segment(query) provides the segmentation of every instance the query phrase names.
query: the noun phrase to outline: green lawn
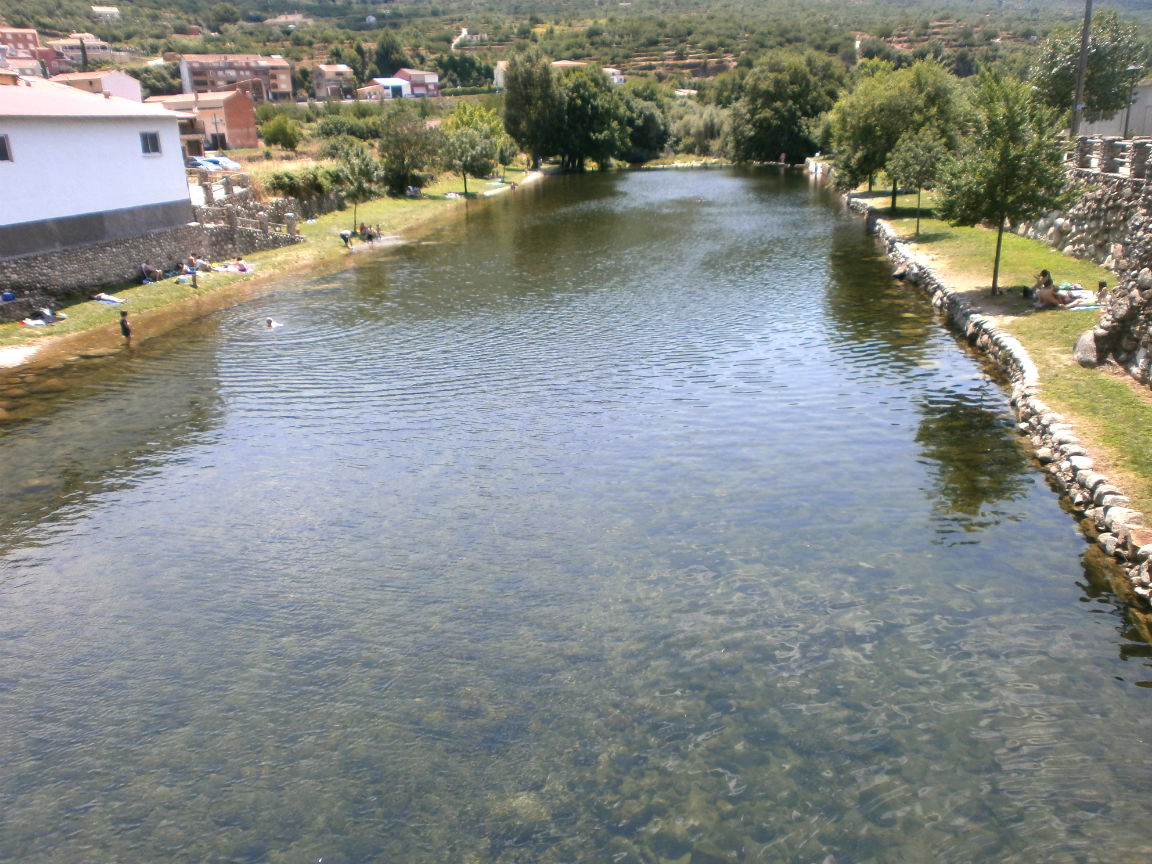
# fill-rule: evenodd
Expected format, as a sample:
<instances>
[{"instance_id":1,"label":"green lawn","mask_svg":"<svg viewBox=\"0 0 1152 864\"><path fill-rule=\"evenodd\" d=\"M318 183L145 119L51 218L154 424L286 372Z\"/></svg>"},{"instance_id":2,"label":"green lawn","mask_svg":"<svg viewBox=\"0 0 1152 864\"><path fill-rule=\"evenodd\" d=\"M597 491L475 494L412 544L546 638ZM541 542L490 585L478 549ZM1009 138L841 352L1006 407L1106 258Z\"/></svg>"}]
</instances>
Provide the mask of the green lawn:
<instances>
[{"instance_id":1,"label":"green lawn","mask_svg":"<svg viewBox=\"0 0 1152 864\"><path fill-rule=\"evenodd\" d=\"M1002 325L1020 341L1039 369L1042 400L1069 420L1096 457L1098 469L1132 498L1134 508L1152 514L1152 441L1142 431L1152 427L1152 391L1140 386L1116 368L1084 369L1074 362L1071 353L1077 338L1097 321L1100 311L1036 310L1018 298L980 298L990 314L1002 315ZM890 222L902 238L934 257L941 270L962 274L984 286L990 286L995 246L995 231L984 228L957 228L933 218L928 196L922 211L919 237L915 236L915 195L898 196L896 217L890 219L887 194L874 194L869 196L881 217ZM1115 285L1115 275L1090 261L1070 258L1043 243L1005 233L999 284L1017 294L1020 287L1031 284L1040 269L1049 269L1057 283L1072 282L1094 289L1099 279Z\"/></svg>"}]
</instances>

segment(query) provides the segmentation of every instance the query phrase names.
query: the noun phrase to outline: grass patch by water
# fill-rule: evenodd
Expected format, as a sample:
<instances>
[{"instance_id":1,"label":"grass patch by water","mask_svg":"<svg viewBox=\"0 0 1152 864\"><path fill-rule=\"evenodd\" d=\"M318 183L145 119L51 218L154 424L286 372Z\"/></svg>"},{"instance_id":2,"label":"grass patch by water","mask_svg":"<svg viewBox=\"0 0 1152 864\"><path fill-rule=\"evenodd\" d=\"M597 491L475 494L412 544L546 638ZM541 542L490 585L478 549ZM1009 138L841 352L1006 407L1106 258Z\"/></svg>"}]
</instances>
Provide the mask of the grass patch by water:
<instances>
[{"instance_id":1,"label":"grass patch by water","mask_svg":"<svg viewBox=\"0 0 1152 864\"><path fill-rule=\"evenodd\" d=\"M1077 338L1096 323L1100 310L1036 310L1019 296L1019 289L1033 283L1040 269L1049 269L1056 283L1078 283L1093 290L1101 279L1114 286L1114 274L1091 261L1069 257L1041 242L1009 233L1004 234L999 284L1010 292L1003 298L989 298L996 234L992 229L955 227L935 218L929 195L924 198L918 238L915 234L915 195L898 195L896 213L890 218L888 197L873 194L871 202L880 217L886 219L904 240L931 257L936 269L968 284L982 286L972 295L988 314L998 315L1002 326L1019 340L1038 368L1042 400L1071 422L1097 462L1097 468L1129 496L1135 509L1152 514L1152 442L1141 431L1152 426L1152 394L1114 366L1086 370L1075 362L1071 354Z\"/></svg>"}]
</instances>

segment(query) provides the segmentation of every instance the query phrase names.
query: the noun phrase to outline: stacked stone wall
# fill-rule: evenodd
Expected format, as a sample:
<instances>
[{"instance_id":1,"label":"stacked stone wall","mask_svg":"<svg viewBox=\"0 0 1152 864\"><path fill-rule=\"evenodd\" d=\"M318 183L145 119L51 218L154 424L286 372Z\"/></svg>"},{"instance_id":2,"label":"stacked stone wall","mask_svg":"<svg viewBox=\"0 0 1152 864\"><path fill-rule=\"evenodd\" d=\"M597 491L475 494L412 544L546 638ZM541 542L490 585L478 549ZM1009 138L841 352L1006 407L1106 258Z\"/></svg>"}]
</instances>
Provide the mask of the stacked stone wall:
<instances>
[{"instance_id":1,"label":"stacked stone wall","mask_svg":"<svg viewBox=\"0 0 1152 864\"><path fill-rule=\"evenodd\" d=\"M923 289L954 328L1002 369L1010 381L1010 400L1018 421L1018 432L1028 437L1036 456L1078 513L1089 523L1097 545L1120 564L1126 579L1118 588L1127 598L1147 608L1152 605L1152 530L1145 529L1143 514L1130 508L1130 500L1098 471L1069 423L1040 399L1038 372L1020 342L997 325L994 320L978 311L960 294L945 284L925 262L918 260L887 222L876 218L868 203L849 197L849 208L865 214L894 267L895 276ZM1152 290L1152 270L1147 281Z\"/></svg>"},{"instance_id":2,"label":"stacked stone wall","mask_svg":"<svg viewBox=\"0 0 1152 864\"><path fill-rule=\"evenodd\" d=\"M1147 214L1151 192L1145 180L1116 174L1103 174L1073 167L1069 172L1069 183L1077 201L1065 211L1051 211L1040 219L1014 226L1014 232L1041 241L1073 257L1091 259L1107 268L1122 271L1127 269L1134 253L1132 223L1134 216Z\"/></svg>"},{"instance_id":3,"label":"stacked stone wall","mask_svg":"<svg viewBox=\"0 0 1152 864\"><path fill-rule=\"evenodd\" d=\"M210 260L221 260L300 242L300 238L284 233L267 232L223 225L190 224L119 241L84 246L43 254L0 259L0 291L12 291L18 300L0 304L0 321L20 320L37 306L55 306L78 295L141 279L141 263L147 262L165 269L173 268L178 261L191 255L201 255Z\"/></svg>"}]
</instances>

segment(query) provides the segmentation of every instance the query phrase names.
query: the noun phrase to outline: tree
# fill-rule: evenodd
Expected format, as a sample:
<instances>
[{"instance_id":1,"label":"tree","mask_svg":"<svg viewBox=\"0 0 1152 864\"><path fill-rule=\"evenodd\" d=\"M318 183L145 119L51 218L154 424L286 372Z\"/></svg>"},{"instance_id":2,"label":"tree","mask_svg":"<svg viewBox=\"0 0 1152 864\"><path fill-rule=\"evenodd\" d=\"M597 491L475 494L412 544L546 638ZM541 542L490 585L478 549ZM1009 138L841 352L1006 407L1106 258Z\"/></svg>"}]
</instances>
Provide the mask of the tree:
<instances>
[{"instance_id":1,"label":"tree","mask_svg":"<svg viewBox=\"0 0 1152 864\"><path fill-rule=\"evenodd\" d=\"M377 188L382 176L382 166L363 144L348 147L340 156L339 163L331 177L335 184L354 205L352 225L354 231L357 226L358 204L366 201L377 195Z\"/></svg>"},{"instance_id":2,"label":"tree","mask_svg":"<svg viewBox=\"0 0 1152 864\"><path fill-rule=\"evenodd\" d=\"M380 34L375 47L375 65L382 75L390 76L395 74L397 70L410 66L412 61L402 46L395 32L386 29Z\"/></svg>"},{"instance_id":3,"label":"tree","mask_svg":"<svg viewBox=\"0 0 1152 864\"><path fill-rule=\"evenodd\" d=\"M259 127L261 139L269 146L278 145L289 151L295 151L303 138L303 133L299 123L285 114L278 114Z\"/></svg>"},{"instance_id":4,"label":"tree","mask_svg":"<svg viewBox=\"0 0 1152 864\"><path fill-rule=\"evenodd\" d=\"M164 64L143 66L124 70L139 80L145 98L157 95L174 95L182 92L182 86L179 73L179 64L175 62L162 63Z\"/></svg>"},{"instance_id":5,"label":"tree","mask_svg":"<svg viewBox=\"0 0 1152 864\"><path fill-rule=\"evenodd\" d=\"M437 158L439 147L438 136L407 102L400 102L385 118L378 146L383 165L383 179L390 193L398 195L405 195L409 187L422 188L431 179L426 170Z\"/></svg>"},{"instance_id":6,"label":"tree","mask_svg":"<svg viewBox=\"0 0 1152 864\"><path fill-rule=\"evenodd\" d=\"M563 122L555 151L560 158L563 171L582 172L587 162L592 161L602 168L615 156L626 151L629 139L624 108L607 77L600 69L584 67L565 74L561 81L563 92Z\"/></svg>"},{"instance_id":7,"label":"tree","mask_svg":"<svg viewBox=\"0 0 1152 864\"><path fill-rule=\"evenodd\" d=\"M811 52L803 53L775 51L754 68L744 81L744 95L736 104L732 112L731 153L737 162L773 161L784 153L787 161L795 162L814 153L819 149L812 135L811 124L817 117L832 108L843 82L843 74L834 59Z\"/></svg>"},{"instance_id":8,"label":"tree","mask_svg":"<svg viewBox=\"0 0 1152 864\"><path fill-rule=\"evenodd\" d=\"M998 278L1003 232L1006 222L1034 218L1046 211L1064 206L1068 198L1063 167L1063 148L1055 128L1055 113L1035 99L1029 85L1015 78L984 70L973 98L976 115L974 128L964 139L957 155L946 163L938 192L937 212L953 225L996 224L997 234L991 293L999 294Z\"/></svg>"},{"instance_id":9,"label":"tree","mask_svg":"<svg viewBox=\"0 0 1152 864\"><path fill-rule=\"evenodd\" d=\"M631 89L621 91L620 97L625 116L625 124L628 140L625 150L619 154L625 161L632 163L644 162L655 158L662 153L670 137L669 123L662 102L657 99L647 98L648 93Z\"/></svg>"},{"instance_id":10,"label":"tree","mask_svg":"<svg viewBox=\"0 0 1152 864\"><path fill-rule=\"evenodd\" d=\"M532 168L538 168L543 157L553 154L563 122L563 91L558 74L537 47L531 45L528 49L511 54L505 73L505 98L504 121L506 131L529 156Z\"/></svg>"},{"instance_id":11,"label":"tree","mask_svg":"<svg viewBox=\"0 0 1152 864\"><path fill-rule=\"evenodd\" d=\"M886 171L897 183L913 185L917 189L916 222L915 235L919 237L921 198L922 190L934 184L941 164L948 151L944 140L934 128L926 126L918 131L907 133L900 138L886 163Z\"/></svg>"},{"instance_id":12,"label":"tree","mask_svg":"<svg viewBox=\"0 0 1152 864\"><path fill-rule=\"evenodd\" d=\"M499 149L499 142L504 133L499 116L492 110L470 102L462 102L442 125L443 139L441 153L443 165L449 170L460 174L464 181L464 192L467 196L467 180L469 175L478 178L487 177L494 171Z\"/></svg>"},{"instance_id":13,"label":"tree","mask_svg":"<svg viewBox=\"0 0 1152 864\"><path fill-rule=\"evenodd\" d=\"M218 29L223 24L237 24L241 19L241 15L238 9L230 3L222 2L211 6L208 10L208 16L209 22L213 28Z\"/></svg>"},{"instance_id":14,"label":"tree","mask_svg":"<svg viewBox=\"0 0 1152 864\"><path fill-rule=\"evenodd\" d=\"M829 135L838 179L841 184L851 187L868 180L885 167L889 156L902 135L927 127L934 128L948 144L955 140L964 117L963 105L956 80L936 62L922 61L904 69L892 70L890 66L871 66L852 91L839 99L829 115ZM892 186L892 205L894 209L898 185L894 182Z\"/></svg>"},{"instance_id":15,"label":"tree","mask_svg":"<svg viewBox=\"0 0 1152 864\"><path fill-rule=\"evenodd\" d=\"M1094 16L1091 23L1083 95L1083 118L1090 122L1110 117L1127 106L1132 80L1128 68L1142 63L1144 52L1137 25L1122 22L1114 11L1106 10ZM1059 112L1061 116L1069 116L1076 87L1082 32L1080 26L1056 28L1044 42L1031 70L1030 79L1043 103Z\"/></svg>"}]
</instances>

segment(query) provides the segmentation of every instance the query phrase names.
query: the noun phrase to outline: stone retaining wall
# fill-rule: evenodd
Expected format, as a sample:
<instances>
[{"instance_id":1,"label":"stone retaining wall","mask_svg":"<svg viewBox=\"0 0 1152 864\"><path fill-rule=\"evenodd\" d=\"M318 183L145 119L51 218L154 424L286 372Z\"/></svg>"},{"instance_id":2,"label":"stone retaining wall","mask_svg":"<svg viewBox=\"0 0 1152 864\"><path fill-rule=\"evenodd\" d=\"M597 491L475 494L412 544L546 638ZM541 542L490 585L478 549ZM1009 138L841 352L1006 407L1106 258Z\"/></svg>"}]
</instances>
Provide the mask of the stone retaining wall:
<instances>
[{"instance_id":1,"label":"stone retaining wall","mask_svg":"<svg viewBox=\"0 0 1152 864\"><path fill-rule=\"evenodd\" d=\"M1152 203L1152 190L1144 180L1116 174L1103 174L1082 169L1070 169L1068 173L1070 185L1077 197L1077 202L1065 211L1052 211L1037 220L1013 226L1014 233L1042 241L1070 256L1090 259L1107 268L1121 271L1126 270L1135 251L1131 220L1136 213L1147 213Z\"/></svg>"},{"instance_id":2,"label":"stone retaining wall","mask_svg":"<svg viewBox=\"0 0 1152 864\"><path fill-rule=\"evenodd\" d=\"M16 292L18 300L0 304L0 321L21 320L34 308L41 306L55 306L82 293L93 293L107 287L140 280L143 261L169 269L179 260L190 255L202 255L210 260L221 260L300 242L300 238L281 233L270 233L225 225L200 225L195 223L122 240L72 248L49 253L0 259L0 290Z\"/></svg>"},{"instance_id":3,"label":"stone retaining wall","mask_svg":"<svg viewBox=\"0 0 1152 864\"><path fill-rule=\"evenodd\" d=\"M1010 398L1021 434L1028 436L1036 455L1078 513L1090 522L1096 543L1122 566L1128 586L1117 586L1132 600L1147 608L1152 605L1152 530L1145 529L1143 515L1129 507L1129 499L1097 471L1071 426L1041 400L1038 372L1019 340L997 326L994 320L974 309L964 297L944 284L936 273L922 261L918 260L886 221L877 218L866 202L848 197L848 207L865 215L893 264L896 276L923 289L931 297L931 302L968 341L986 353L1007 375L1011 383Z\"/></svg>"}]
</instances>

